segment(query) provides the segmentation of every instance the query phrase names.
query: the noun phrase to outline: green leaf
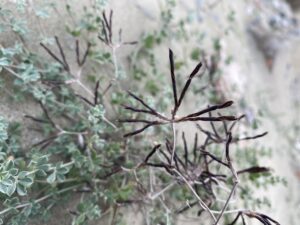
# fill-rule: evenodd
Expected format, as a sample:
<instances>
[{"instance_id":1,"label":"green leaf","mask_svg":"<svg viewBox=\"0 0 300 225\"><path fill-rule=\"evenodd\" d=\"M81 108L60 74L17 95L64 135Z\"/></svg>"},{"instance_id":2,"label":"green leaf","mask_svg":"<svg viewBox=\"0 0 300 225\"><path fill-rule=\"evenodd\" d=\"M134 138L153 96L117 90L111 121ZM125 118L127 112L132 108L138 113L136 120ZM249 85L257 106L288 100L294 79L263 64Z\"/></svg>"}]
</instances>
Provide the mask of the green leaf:
<instances>
[{"instance_id":1,"label":"green leaf","mask_svg":"<svg viewBox=\"0 0 300 225\"><path fill-rule=\"evenodd\" d=\"M40 9L35 11L36 16L42 18L42 19L46 19L50 17L49 13L46 9L42 8Z\"/></svg>"},{"instance_id":2,"label":"green leaf","mask_svg":"<svg viewBox=\"0 0 300 225\"><path fill-rule=\"evenodd\" d=\"M9 196L10 196L15 192L16 188L16 182L14 180L10 179L5 179L0 182L0 192L5 194Z\"/></svg>"},{"instance_id":3,"label":"green leaf","mask_svg":"<svg viewBox=\"0 0 300 225\"><path fill-rule=\"evenodd\" d=\"M57 173L56 177L57 181L61 182L65 180L65 176L62 174Z\"/></svg>"},{"instance_id":4,"label":"green leaf","mask_svg":"<svg viewBox=\"0 0 300 225\"><path fill-rule=\"evenodd\" d=\"M5 168L6 170L10 170L10 169L14 168L14 161L10 159L11 160L8 160L5 164Z\"/></svg>"},{"instance_id":5,"label":"green leaf","mask_svg":"<svg viewBox=\"0 0 300 225\"><path fill-rule=\"evenodd\" d=\"M19 44L15 44L15 46L11 48L1 48L1 56L5 57L5 58L9 59L16 55L16 54L20 54L22 51L22 46Z\"/></svg>"},{"instance_id":6,"label":"green leaf","mask_svg":"<svg viewBox=\"0 0 300 225\"><path fill-rule=\"evenodd\" d=\"M43 164L38 166L37 165L37 169L44 171L46 171L46 172L50 170L51 166L51 164Z\"/></svg>"},{"instance_id":7,"label":"green leaf","mask_svg":"<svg viewBox=\"0 0 300 225\"><path fill-rule=\"evenodd\" d=\"M153 48L155 41L155 39L153 35L148 35L144 40L144 44L146 48L150 49Z\"/></svg>"},{"instance_id":8,"label":"green leaf","mask_svg":"<svg viewBox=\"0 0 300 225\"><path fill-rule=\"evenodd\" d=\"M26 187L21 184L18 184L17 187L17 192L20 196L24 196L27 195L27 191Z\"/></svg>"},{"instance_id":9,"label":"green leaf","mask_svg":"<svg viewBox=\"0 0 300 225\"><path fill-rule=\"evenodd\" d=\"M81 213L83 213L85 209L85 207L84 203L80 202L77 206L77 210Z\"/></svg>"},{"instance_id":10,"label":"green leaf","mask_svg":"<svg viewBox=\"0 0 300 225\"><path fill-rule=\"evenodd\" d=\"M20 12L24 13L26 9L26 7L28 7L27 1L25 0L16 0L15 2L17 10Z\"/></svg>"},{"instance_id":11,"label":"green leaf","mask_svg":"<svg viewBox=\"0 0 300 225\"><path fill-rule=\"evenodd\" d=\"M85 223L85 216L86 218L85 214L82 214L76 218L75 223L77 225L79 225L83 223L84 221Z\"/></svg>"},{"instance_id":12,"label":"green leaf","mask_svg":"<svg viewBox=\"0 0 300 225\"><path fill-rule=\"evenodd\" d=\"M10 60L4 57L0 58L0 67L9 66L11 62L10 61Z\"/></svg>"},{"instance_id":13,"label":"green leaf","mask_svg":"<svg viewBox=\"0 0 300 225\"><path fill-rule=\"evenodd\" d=\"M175 62L175 69L178 70L185 64L183 61L179 61Z\"/></svg>"},{"instance_id":14,"label":"green leaf","mask_svg":"<svg viewBox=\"0 0 300 225\"><path fill-rule=\"evenodd\" d=\"M23 21L19 20L13 20L11 21L12 29L12 30L19 34L19 35L23 35L22 36L26 34L28 31L26 25L26 21L22 20Z\"/></svg>"},{"instance_id":15,"label":"green leaf","mask_svg":"<svg viewBox=\"0 0 300 225\"><path fill-rule=\"evenodd\" d=\"M214 48L216 51L220 51L221 50L221 46L220 39L216 38L215 40L214 38L213 45L214 43Z\"/></svg>"},{"instance_id":16,"label":"green leaf","mask_svg":"<svg viewBox=\"0 0 300 225\"><path fill-rule=\"evenodd\" d=\"M146 89L154 96L156 96L159 91L159 88L154 80L150 80L146 82Z\"/></svg>"},{"instance_id":17,"label":"green leaf","mask_svg":"<svg viewBox=\"0 0 300 225\"><path fill-rule=\"evenodd\" d=\"M20 204L20 201L18 197L10 197L12 198L8 198L3 202L3 206L8 207L6 208L14 207Z\"/></svg>"},{"instance_id":18,"label":"green leaf","mask_svg":"<svg viewBox=\"0 0 300 225\"><path fill-rule=\"evenodd\" d=\"M36 172L36 176L40 177L44 177L48 175L47 174L44 170L39 170Z\"/></svg>"},{"instance_id":19,"label":"green leaf","mask_svg":"<svg viewBox=\"0 0 300 225\"><path fill-rule=\"evenodd\" d=\"M51 184L55 182L56 178L56 169L54 172L47 177L47 182Z\"/></svg>"},{"instance_id":20,"label":"green leaf","mask_svg":"<svg viewBox=\"0 0 300 225\"><path fill-rule=\"evenodd\" d=\"M66 26L66 31L74 37L79 37L81 34L81 28L78 27L73 29L68 26Z\"/></svg>"},{"instance_id":21,"label":"green leaf","mask_svg":"<svg viewBox=\"0 0 300 225\"><path fill-rule=\"evenodd\" d=\"M25 83L32 82L39 80L40 76L40 75L35 66L31 64L22 64L20 65L22 68L20 72L19 72L22 78Z\"/></svg>"},{"instance_id":22,"label":"green leaf","mask_svg":"<svg viewBox=\"0 0 300 225\"><path fill-rule=\"evenodd\" d=\"M32 211L32 204L26 207L22 210L23 214L27 216L27 217L30 216L30 215Z\"/></svg>"},{"instance_id":23,"label":"green leaf","mask_svg":"<svg viewBox=\"0 0 300 225\"><path fill-rule=\"evenodd\" d=\"M18 179L24 179L27 175L29 172L30 171L21 171L18 175Z\"/></svg>"},{"instance_id":24,"label":"green leaf","mask_svg":"<svg viewBox=\"0 0 300 225\"><path fill-rule=\"evenodd\" d=\"M17 175L18 171L18 169L17 168L13 168L9 170L10 175L14 176Z\"/></svg>"},{"instance_id":25,"label":"green leaf","mask_svg":"<svg viewBox=\"0 0 300 225\"><path fill-rule=\"evenodd\" d=\"M197 48L193 49L193 50L190 57L191 57L192 60L199 61L201 56L201 50L198 48Z\"/></svg>"},{"instance_id":26,"label":"green leaf","mask_svg":"<svg viewBox=\"0 0 300 225\"><path fill-rule=\"evenodd\" d=\"M18 183L25 187L30 187L33 183L33 178L27 177L24 178L20 180L19 181Z\"/></svg>"},{"instance_id":27,"label":"green leaf","mask_svg":"<svg viewBox=\"0 0 300 225\"><path fill-rule=\"evenodd\" d=\"M65 167L60 167L62 168L57 168L56 172L57 170L57 174L64 174L68 173L69 169Z\"/></svg>"},{"instance_id":28,"label":"green leaf","mask_svg":"<svg viewBox=\"0 0 300 225\"><path fill-rule=\"evenodd\" d=\"M103 117L104 117L105 111L104 107L100 104L92 108L88 111L88 119L92 125L94 125L98 124L102 121Z\"/></svg>"},{"instance_id":29,"label":"green leaf","mask_svg":"<svg viewBox=\"0 0 300 225\"><path fill-rule=\"evenodd\" d=\"M89 55L91 59L96 61L97 62L101 64L103 64L107 63L112 62L112 58L110 53L108 52L92 51Z\"/></svg>"},{"instance_id":30,"label":"green leaf","mask_svg":"<svg viewBox=\"0 0 300 225\"><path fill-rule=\"evenodd\" d=\"M0 150L0 161L3 161L7 158L7 154L5 152L1 152Z\"/></svg>"}]
</instances>

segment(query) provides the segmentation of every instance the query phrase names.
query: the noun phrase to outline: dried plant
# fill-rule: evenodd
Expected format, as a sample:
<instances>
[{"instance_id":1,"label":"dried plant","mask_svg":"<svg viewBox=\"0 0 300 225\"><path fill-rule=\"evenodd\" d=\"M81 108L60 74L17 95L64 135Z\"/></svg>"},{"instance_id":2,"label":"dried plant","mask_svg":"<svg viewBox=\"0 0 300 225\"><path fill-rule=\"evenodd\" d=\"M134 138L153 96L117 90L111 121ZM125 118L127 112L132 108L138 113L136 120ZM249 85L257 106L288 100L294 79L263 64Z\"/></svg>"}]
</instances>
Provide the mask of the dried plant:
<instances>
[{"instance_id":1,"label":"dried plant","mask_svg":"<svg viewBox=\"0 0 300 225\"><path fill-rule=\"evenodd\" d=\"M102 17L101 22L102 26L101 33L98 37L103 43L112 48L122 46L120 45L132 45L137 44L137 41L125 42L123 42L122 37L122 29L119 29L118 38L118 44L116 47L115 44L113 42L113 25L112 21L113 15L113 11L111 10L109 14L109 19L108 19L104 10L102 13Z\"/></svg>"},{"instance_id":2,"label":"dried plant","mask_svg":"<svg viewBox=\"0 0 300 225\"><path fill-rule=\"evenodd\" d=\"M173 132L173 140L172 144L167 138L164 151L161 144L155 145L142 162L136 166L135 170L147 167L159 168L166 172L173 180L170 185L176 183L180 186L185 185L190 191L196 200L174 211L175 214L180 214L197 205L201 206L197 215L207 212L215 225L219 224L221 219L225 214L232 213L237 213L237 218L230 224L235 224L239 217L241 216L245 225L243 214L250 218L255 218L264 224L279 223L268 217L262 214L246 210L227 210L229 203L236 194L237 189L240 184L239 175L246 173L261 173L270 172L269 168L257 166L240 170L236 170L233 160L230 148L231 144L241 141L255 139L265 136L267 132L250 137L232 137L232 131L237 122L242 119L244 115L238 117L232 116L225 116L220 113L216 117L212 116L212 112L229 107L233 104L233 101L228 101L222 104L210 106L202 110L183 116L178 117L177 113L188 90L194 77L197 75L203 63L198 64L189 76L179 96L177 92L178 87L176 81L174 66L173 52L169 49L170 71L174 102L170 118L151 107L142 99L128 91L129 96L138 102L144 108L137 108L130 106L124 105L125 109L141 115L149 115L155 118L155 120L137 119L123 119L119 121L123 123L146 124L144 127L124 135L125 138L140 134L150 127L171 124ZM176 144L176 132L174 124L187 121L195 122L204 121L210 125L212 131L205 130L200 124L196 124L199 130L205 138L202 145L199 145L198 133L195 134L194 143L192 154L188 149L184 131L182 134L182 138L184 153L179 155ZM223 184L231 186L229 189L227 198L221 209L217 211L211 209L217 201L215 193L216 188L224 188ZM219 157L207 149L212 144L223 146L225 159ZM217 131L215 123L222 122L223 126L223 132ZM153 195L155 198L167 191L169 188L165 188ZM213 164L219 168L217 173L212 171ZM219 173L227 170L231 171L229 175ZM156 154L160 159L152 161ZM206 116L202 115L209 114Z\"/></svg>"}]
</instances>

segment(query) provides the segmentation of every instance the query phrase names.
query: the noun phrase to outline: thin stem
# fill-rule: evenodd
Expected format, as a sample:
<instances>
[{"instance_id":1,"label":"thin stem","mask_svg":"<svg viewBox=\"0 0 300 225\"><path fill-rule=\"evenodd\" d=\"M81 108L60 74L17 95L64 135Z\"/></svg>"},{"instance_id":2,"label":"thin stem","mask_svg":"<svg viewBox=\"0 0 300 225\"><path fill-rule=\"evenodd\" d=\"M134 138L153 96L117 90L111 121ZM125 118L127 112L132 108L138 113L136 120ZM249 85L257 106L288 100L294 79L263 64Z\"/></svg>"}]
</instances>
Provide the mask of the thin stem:
<instances>
[{"instance_id":1,"label":"thin stem","mask_svg":"<svg viewBox=\"0 0 300 225\"><path fill-rule=\"evenodd\" d=\"M223 215L228 214L232 214L245 211L249 211L245 209L232 209L234 210L229 210L223 212L223 214L222 211L219 211L211 210L212 213L217 214L221 214L221 212Z\"/></svg>"},{"instance_id":2,"label":"thin stem","mask_svg":"<svg viewBox=\"0 0 300 225\"><path fill-rule=\"evenodd\" d=\"M76 185L62 189L60 191L49 194L42 197L34 201L34 203L38 203L43 201L55 195L60 194L61 194L68 191L76 188L82 185L83 184L78 184ZM31 202L29 203L27 203L21 204L15 207L8 208L4 210L0 211L0 215L2 215L12 210L13 209L18 209L26 207L32 204Z\"/></svg>"},{"instance_id":3,"label":"thin stem","mask_svg":"<svg viewBox=\"0 0 300 225\"><path fill-rule=\"evenodd\" d=\"M173 185L177 183L174 181L161 190L153 195L149 196L150 199L153 200L160 196L161 195L172 187L175 186Z\"/></svg>"},{"instance_id":4,"label":"thin stem","mask_svg":"<svg viewBox=\"0 0 300 225\"><path fill-rule=\"evenodd\" d=\"M212 212L209 208L196 192L189 182L188 181L180 172L175 169L172 169L173 171L179 175L186 184L188 187L192 192L199 202L200 206L206 211L208 212L214 221L215 222L217 221L216 218ZM219 223L214 223L217 224Z\"/></svg>"},{"instance_id":5,"label":"thin stem","mask_svg":"<svg viewBox=\"0 0 300 225\"><path fill-rule=\"evenodd\" d=\"M231 141L232 141L232 137L231 132L228 132L227 135L226 148L225 150L227 162L229 167L231 171L233 176L233 180L234 184L232 189L222 210L218 217L216 222L215 225L217 225L227 207L229 202L233 195L239 182L237 173L236 172L232 164L231 158L229 153L230 153L229 149Z\"/></svg>"},{"instance_id":6,"label":"thin stem","mask_svg":"<svg viewBox=\"0 0 300 225\"><path fill-rule=\"evenodd\" d=\"M176 136L175 123L171 123L172 130L173 134L173 141L172 152L170 165L174 164L173 163L175 153L176 149Z\"/></svg>"},{"instance_id":7,"label":"thin stem","mask_svg":"<svg viewBox=\"0 0 300 225\"><path fill-rule=\"evenodd\" d=\"M115 129L118 129L116 125L114 124L104 116L103 115L103 120L108 124Z\"/></svg>"},{"instance_id":8,"label":"thin stem","mask_svg":"<svg viewBox=\"0 0 300 225\"><path fill-rule=\"evenodd\" d=\"M232 189L227 199L225 204L222 209L220 214L218 215L217 220L215 223L215 225L218 224L219 221L223 215L230 201L230 200L232 197L235 191L238 184L238 182L237 180L234 184Z\"/></svg>"},{"instance_id":9,"label":"thin stem","mask_svg":"<svg viewBox=\"0 0 300 225\"><path fill-rule=\"evenodd\" d=\"M115 70L115 77L118 78L119 76L119 69L118 64L117 57L116 53L117 47L113 47L112 49L112 53L113 63Z\"/></svg>"},{"instance_id":10,"label":"thin stem","mask_svg":"<svg viewBox=\"0 0 300 225\"><path fill-rule=\"evenodd\" d=\"M88 94L94 98L94 93L92 93L92 91L83 84L80 80L76 79L76 81L75 82L85 90Z\"/></svg>"}]
</instances>

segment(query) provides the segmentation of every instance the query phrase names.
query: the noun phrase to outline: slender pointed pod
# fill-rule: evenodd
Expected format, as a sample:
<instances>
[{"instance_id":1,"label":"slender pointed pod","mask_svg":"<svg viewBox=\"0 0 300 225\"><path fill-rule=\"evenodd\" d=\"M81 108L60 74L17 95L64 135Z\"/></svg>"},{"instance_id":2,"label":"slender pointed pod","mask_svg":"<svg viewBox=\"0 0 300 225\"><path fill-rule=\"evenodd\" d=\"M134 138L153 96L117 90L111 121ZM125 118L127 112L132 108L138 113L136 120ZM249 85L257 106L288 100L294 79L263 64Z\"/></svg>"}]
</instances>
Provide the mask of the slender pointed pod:
<instances>
[{"instance_id":1,"label":"slender pointed pod","mask_svg":"<svg viewBox=\"0 0 300 225\"><path fill-rule=\"evenodd\" d=\"M192 80L194 77L199 71L202 66L202 62L201 62L199 63L198 63L194 70L193 70L185 84L185 85L180 95L176 109L178 109L179 108L186 93L186 92L188 89L190 85Z\"/></svg>"},{"instance_id":2,"label":"slender pointed pod","mask_svg":"<svg viewBox=\"0 0 300 225\"><path fill-rule=\"evenodd\" d=\"M224 103L223 104L211 106L206 108L206 109L198 111L198 112L187 115L187 117L196 117L212 111L214 111L218 109L221 109L229 107L235 102L232 101L228 101Z\"/></svg>"},{"instance_id":3,"label":"slender pointed pod","mask_svg":"<svg viewBox=\"0 0 300 225\"><path fill-rule=\"evenodd\" d=\"M174 69L175 71L174 62L174 57L173 53L171 49L169 49L169 56L170 68L170 72L172 84L173 95L174 101L174 107L177 107L178 103L177 94L176 81L175 74Z\"/></svg>"}]
</instances>

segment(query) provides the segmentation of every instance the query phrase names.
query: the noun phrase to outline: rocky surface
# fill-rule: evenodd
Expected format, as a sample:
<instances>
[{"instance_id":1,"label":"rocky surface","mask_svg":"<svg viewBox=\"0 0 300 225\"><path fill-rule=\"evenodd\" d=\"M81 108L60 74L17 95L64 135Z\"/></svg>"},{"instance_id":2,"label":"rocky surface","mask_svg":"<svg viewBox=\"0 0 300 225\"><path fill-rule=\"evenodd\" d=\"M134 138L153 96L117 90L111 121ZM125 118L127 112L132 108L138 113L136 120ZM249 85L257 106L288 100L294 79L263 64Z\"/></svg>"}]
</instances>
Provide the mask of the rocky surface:
<instances>
[{"instance_id":1,"label":"rocky surface","mask_svg":"<svg viewBox=\"0 0 300 225\"><path fill-rule=\"evenodd\" d=\"M297 37L296 21L297 15L287 7L278 7L285 12L283 17L275 7L273 12L277 12L279 17L268 8L267 13L259 1L232 1L228 0L218 1L208 1L209 5L200 0L187 2L178 0L181 13L191 12L196 9L197 22L192 26L210 27L209 36L213 37L217 36L221 38L225 53L234 57L233 63L226 67L224 65L225 75L230 79L229 83L237 85L237 91L233 95L243 95L253 113L257 113L260 108L266 109L267 114L264 119L263 128L270 133L264 140L266 144L274 149L273 157L266 164L274 169L274 172L286 178L288 182L288 187L277 186L267 192L273 204L273 209L264 211L283 224L297 225L300 217L300 138L299 134L300 120L299 108L300 98L300 41ZM135 40L145 28L150 29L156 28L160 1L147 0L143 1L127 0L122 1L111 0L111 6L116 16L116 27L122 27L127 40ZM13 105L0 98L1 107L0 113L10 120L22 120L23 113L31 114L27 111L35 110L29 105ZM63 29L59 24L60 17L57 21L44 21L42 26L47 28L46 32L50 34ZM56 219L48 224L69 224L68 220L61 218L62 209L68 209L72 204L55 210L57 214ZM2 46L6 46L12 43L8 37L0 37ZM271 15L276 16L271 20L267 20L268 24L259 22L265 15L267 17ZM233 26L233 31L229 35L225 35L224 27ZM234 22L228 22L228 15L234 11ZM119 53L121 58L127 55L126 49ZM6 0L2 0L0 4L13 4ZM84 1L77 5L79 13ZM34 18L30 18L31 26L35 26ZM141 224L139 220L135 220L130 224ZM270 22L275 28L275 33L270 27ZM272 65L270 66L269 58L272 58ZM184 224L183 220L177 224ZM297 0L292 4L297 4Z\"/></svg>"}]
</instances>

